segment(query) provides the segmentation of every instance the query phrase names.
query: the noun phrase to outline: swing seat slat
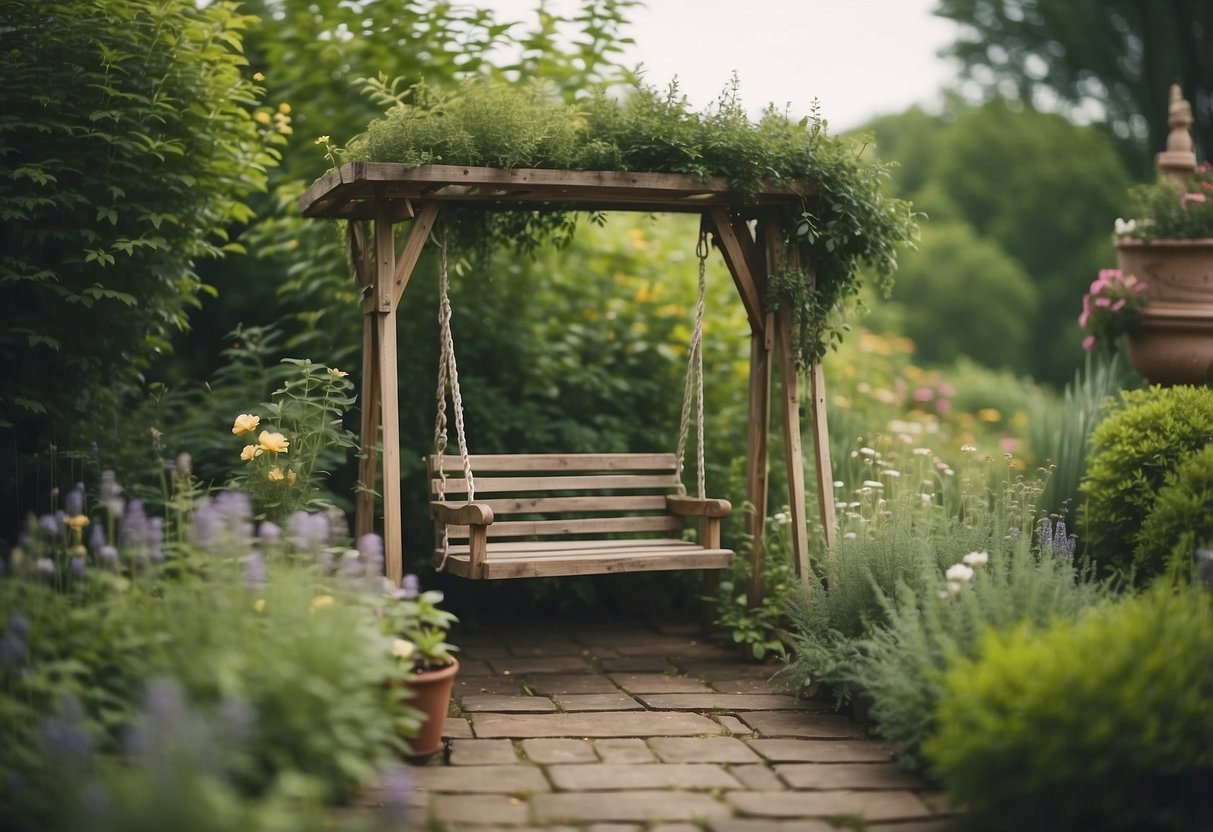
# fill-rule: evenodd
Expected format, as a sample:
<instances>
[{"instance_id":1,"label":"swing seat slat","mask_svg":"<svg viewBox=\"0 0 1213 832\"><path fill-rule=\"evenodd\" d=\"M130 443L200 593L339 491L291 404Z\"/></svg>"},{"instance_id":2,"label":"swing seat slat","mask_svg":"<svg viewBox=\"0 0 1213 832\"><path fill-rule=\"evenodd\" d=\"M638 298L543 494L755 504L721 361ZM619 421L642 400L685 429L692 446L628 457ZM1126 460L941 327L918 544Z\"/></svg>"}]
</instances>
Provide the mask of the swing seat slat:
<instances>
[{"instance_id":1,"label":"swing seat slat","mask_svg":"<svg viewBox=\"0 0 1213 832\"><path fill-rule=\"evenodd\" d=\"M469 504L462 460L460 456L430 456L431 515L435 522L438 541L444 526L448 537L447 571L466 578L493 579L689 569L720 569L729 566L734 552L720 547L720 520L732 511L728 501L679 496L677 461L674 454L588 454L470 455L476 498ZM696 518L701 526L697 543L680 539L686 518ZM435 563L442 562L441 549L434 551Z\"/></svg>"}]
</instances>

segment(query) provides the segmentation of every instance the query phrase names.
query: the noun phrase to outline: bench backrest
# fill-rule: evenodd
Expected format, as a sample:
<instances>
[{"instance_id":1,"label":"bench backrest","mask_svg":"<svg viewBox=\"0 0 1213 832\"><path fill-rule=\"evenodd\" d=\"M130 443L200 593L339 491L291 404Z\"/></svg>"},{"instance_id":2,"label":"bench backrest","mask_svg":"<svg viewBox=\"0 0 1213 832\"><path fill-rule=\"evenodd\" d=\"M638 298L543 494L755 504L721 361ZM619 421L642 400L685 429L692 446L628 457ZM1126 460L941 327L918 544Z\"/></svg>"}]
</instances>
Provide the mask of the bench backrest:
<instances>
[{"instance_id":1,"label":"bench backrest","mask_svg":"<svg viewBox=\"0 0 1213 832\"><path fill-rule=\"evenodd\" d=\"M595 537L643 534L648 537L678 537L684 520L666 513L665 495L676 493L679 482L675 455L666 453L645 454L531 454L471 455L476 503L486 503L493 509L495 521L488 528L488 539ZM461 457L451 455L428 457L431 501L438 499L440 470L447 474L443 500L456 503L467 501L467 489ZM453 542L468 538L467 526L448 526L448 536Z\"/></svg>"}]
</instances>

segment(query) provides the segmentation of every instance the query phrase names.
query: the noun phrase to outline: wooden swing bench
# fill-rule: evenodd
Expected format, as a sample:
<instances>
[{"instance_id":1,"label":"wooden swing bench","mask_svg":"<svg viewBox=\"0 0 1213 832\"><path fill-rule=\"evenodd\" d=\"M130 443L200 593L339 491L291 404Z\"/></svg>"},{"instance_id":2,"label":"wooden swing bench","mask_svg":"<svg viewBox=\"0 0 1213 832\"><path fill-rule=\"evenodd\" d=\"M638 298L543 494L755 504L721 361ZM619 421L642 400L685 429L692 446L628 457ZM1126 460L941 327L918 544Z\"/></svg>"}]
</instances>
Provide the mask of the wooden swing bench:
<instances>
[{"instance_id":1,"label":"wooden swing bench","mask_svg":"<svg viewBox=\"0 0 1213 832\"><path fill-rule=\"evenodd\" d=\"M720 546L720 521L732 512L728 500L702 499L679 494L678 462L674 453L626 454L539 454L469 455L476 499L466 503L467 483L460 455L429 456L430 514L436 525L435 565L455 575L475 580L693 569L726 569L734 553ZM684 540L681 535L687 518L699 519L698 541Z\"/></svg>"}]
</instances>

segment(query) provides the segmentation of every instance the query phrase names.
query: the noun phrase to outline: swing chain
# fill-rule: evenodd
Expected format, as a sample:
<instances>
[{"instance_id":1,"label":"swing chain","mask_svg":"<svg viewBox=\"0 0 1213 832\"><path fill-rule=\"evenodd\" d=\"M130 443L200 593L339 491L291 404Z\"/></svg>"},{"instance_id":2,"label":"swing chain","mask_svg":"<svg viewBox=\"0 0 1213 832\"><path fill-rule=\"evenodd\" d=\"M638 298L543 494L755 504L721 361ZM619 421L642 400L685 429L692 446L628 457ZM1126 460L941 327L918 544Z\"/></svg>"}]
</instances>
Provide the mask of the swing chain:
<instances>
[{"instance_id":1,"label":"swing chain","mask_svg":"<svg viewBox=\"0 0 1213 832\"><path fill-rule=\"evenodd\" d=\"M677 450L678 480L679 495L685 495L686 489L682 481L685 451L689 432L692 392L695 398L697 457L697 480L698 498L706 499L705 479L703 372L702 337L705 307L706 263L710 247L708 243L706 227L701 227L696 249L696 256L698 260L698 288L695 321L688 352L688 362Z\"/></svg>"},{"instance_id":2,"label":"swing chain","mask_svg":"<svg viewBox=\"0 0 1213 832\"><path fill-rule=\"evenodd\" d=\"M451 327L452 310L449 295L447 233L444 225L438 238L440 254L439 279L439 322L440 352L436 398L437 402L434 439L435 452L439 459L439 481L437 497L439 501L445 499L447 480L443 458L448 441L446 405L446 390L450 389L456 435L466 482L467 503L475 500L475 486L467 444L464 422L463 406ZM440 544L442 558L435 571L444 570L449 554L448 528L443 523Z\"/></svg>"}]
</instances>

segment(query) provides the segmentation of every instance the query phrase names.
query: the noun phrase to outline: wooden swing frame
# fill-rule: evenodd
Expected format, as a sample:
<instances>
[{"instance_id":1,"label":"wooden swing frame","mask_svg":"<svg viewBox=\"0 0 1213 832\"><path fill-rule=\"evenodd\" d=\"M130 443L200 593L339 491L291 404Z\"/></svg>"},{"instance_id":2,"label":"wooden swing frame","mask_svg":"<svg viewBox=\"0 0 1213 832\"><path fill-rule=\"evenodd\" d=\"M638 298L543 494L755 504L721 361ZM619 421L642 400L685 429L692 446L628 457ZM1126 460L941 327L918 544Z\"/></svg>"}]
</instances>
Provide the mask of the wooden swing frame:
<instances>
[{"instance_id":1,"label":"wooden swing frame","mask_svg":"<svg viewBox=\"0 0 1213 832\"><path fill-rule=\"evenodd\" d=\"M786 249L780 229L802 209L802 200L818 191L814 182L785 182L747 197L733 190L723 176L701 179L681 174L488 168L436 165L413 167L390 163L350 162L316 180L298 200L304 216L350 221L350 252L356 280L363 293L362 408L360 481L365 484L356 501L355 535L375 530L375 475L382 473L383 529L388 578L398 585L404 576L396 319L402 298L426 242L444 205L502 210L640 211L650 213L696 213L702 215L723 257L745 309L750 330L749 407L746 473L747 497L754 510L747 518L747 531L753 538L748 603L756 607L763 598L763 531L768 505L768 457L773 357L777 353L782 393L778 407L783 429L795 569L803 580L810 574L800 386L793 348L791 315L786 307L773 314L762 310L769 276L784 265L799 267L807 254L800 247ZM835 540L835 518L822 367L816 362L808 370L808 403L811 417L818 506L827 546ZM395 240L396 225L408 225L398 251ZM382 430L382 458L376 448Z\"/></svg>"}]
</instances>

